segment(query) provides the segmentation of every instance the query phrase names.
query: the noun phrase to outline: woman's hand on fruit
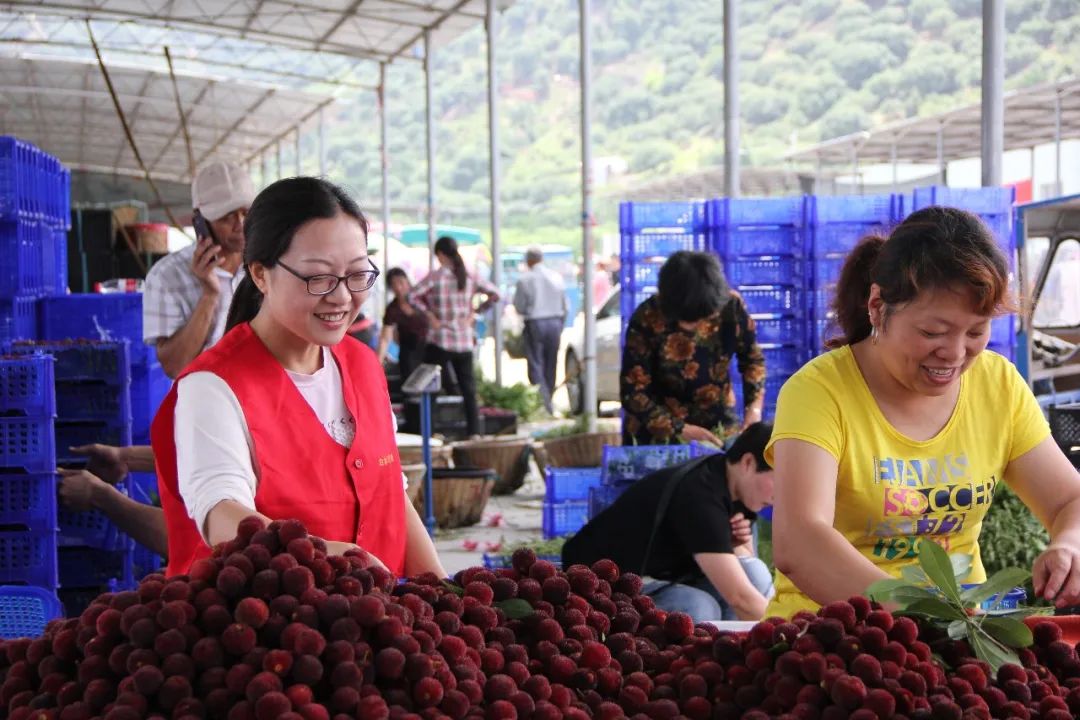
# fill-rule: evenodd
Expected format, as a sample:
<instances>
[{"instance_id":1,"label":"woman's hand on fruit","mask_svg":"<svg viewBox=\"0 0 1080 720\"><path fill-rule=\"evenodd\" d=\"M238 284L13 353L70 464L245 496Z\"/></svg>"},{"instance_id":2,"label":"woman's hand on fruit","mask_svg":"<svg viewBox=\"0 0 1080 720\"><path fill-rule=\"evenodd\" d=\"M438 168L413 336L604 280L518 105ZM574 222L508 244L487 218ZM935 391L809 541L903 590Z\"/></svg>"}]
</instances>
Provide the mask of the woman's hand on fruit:
<instances>
[{"instance_id":1,"label":"woman's hand on fruit","mask_svg":"<svg viewBox=\"0 0 1080 720\"><path fill-rule=\"evenodd\" d=\"M363 552L372 564L388 570L384 563L376 556L353 543L338 541L324 541L327 547L327 554L344 556L351 551L359 551Z\"/></svg>"},{"instance_id":2,"label":"woman's hand on fruit","mask_svg":"<svg viewBox=\"0 0 1080 720\"><path fill-rule=\"evenodd\" d=\"M1052 543L1035 561L1032 572L1033 587L1036 596L1042 597L1051 602L1057 607L1064 607L1080 603L1080 548L1063 543Z\"/></svg>"}]
</instances>

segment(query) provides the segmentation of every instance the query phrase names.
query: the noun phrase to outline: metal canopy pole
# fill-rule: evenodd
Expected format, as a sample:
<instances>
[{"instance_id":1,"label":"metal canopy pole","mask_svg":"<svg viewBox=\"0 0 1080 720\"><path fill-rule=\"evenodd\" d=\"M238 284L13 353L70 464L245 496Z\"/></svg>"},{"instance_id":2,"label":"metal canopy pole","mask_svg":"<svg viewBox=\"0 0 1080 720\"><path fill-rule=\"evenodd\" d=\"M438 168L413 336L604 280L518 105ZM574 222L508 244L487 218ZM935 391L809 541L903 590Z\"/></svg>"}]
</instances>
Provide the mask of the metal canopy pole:
<instances>
[{"instance_id":1,"label":"metal canopy pole","mask_svg":"<svg viewBox=\"0 0 1080 720\"><path fill-rule=\"evenodd\" d=\"M295 172L296 176L302 176L301 143L300 130L298 126L295 131L294 146L294 158Z\"/></svg>"},{"instance_id":2,"label":"metal canopy pole","mask_svg":"<svg viewBox=\"0 0 1080 720\"><path fill-rule=\"evenodd\" d=\"M500 227L500 145L498 129L498 95L496 65L496 40L498 19L495 0L487 0L486 14L488 93L489 139L490 215L492 258L492 283L501 290L502 274ZM495 361L495 384L502 386L502 359L503 347L502 324L502 311L503 305L500 301L494 308L492 325L494 337Z\"/></svg>"},{"instance_id":3,"label":"metal canopy pole","mask_svg":"<svg viewBox=\"0 0 1080 720\"><path fill-rule=\"evenodd\" d=\"M728 197L739 197L741 192L740 163L738 68L737 28L738 24L737 10L738 0L724 0L723 62L725 141L725 158L724 163L725 191Z\"/></svg>"},{"instance_id":4,"label":"metal canopy pole","mask_svg":"<svg viewBox=\"0 0 1080 720\"><path fill-rule=\"evenodd\" d=\"M265 153L260 153L260 176L261 186L265 188L269 184L267 181L267 175L268 171L267 166L267 162Z\"/></svg>"},{"instance_id":5,"label":"metal canopy pole","mask_svg":"<svg viewBox=\"0 0 1080 720\"><path fill-rule=\"evenodd\" d=\"M591 131L592 111L591 80L591 0L579 0L579 5L581 124L581 143L583 262L583 300L585 355L584 361L585 383L583 404L588 432L595 432L597 407L596 329L592 278L594 269L593 256L592 161Z\"/></svg>"},{"instance_id":6,"label":"metal canopy pole","mask_svg":"<svg viewBox=\"0 0 1080 720\"><path fill-rule=\"evenodd\" d=\"M981 134L982 187L992 187L1001 186L1004 143L1004 103L1003 92L1004 76L1005 0L983 0L982 61Z\"/></svg>"},{"instance_id":7,"label":"metal canopy pole","mask_svg":"<svg viewBox=\"0 0 1080 720\"><path fill-rule=\"evenodd\" d=\"M897 154L897 145L895 140L891 143L890 156L892 175L892 191L897 193L898 179Z\"/></svg>"},{"instance_id":8,"label":"metal canopy pole","mask_svg":"<svg viewBox=\"0 0 1080 720\"><path fill-rule=\"evenodd\" d=\"M325 114L324 109L320 108L318 116L318 171L320 176L325 177L327 173L326 166L326 137Z\"/></svg>"},{"instance_id":9,"label":"metal canopy pole","mask_svg":"<svg viewBox=\"0 0 1080 720\"><path fill-rule=\"evenodd\" d=\"M282 179L283 153L283 149L279 140L276 144L275 160L276 162L276 176L278 180Z\"/></svg>"},{"instance_id":10,"label":"metal canopy pole","mask_svg":"<svg viewBox=\"0 0 1080 720\"><path fill-rule=\"evenodd\" d=\"M1055 165L1054 196L1059 197L1063 194L1061 173L1062 171L1062 160L1061 147L1062 139L1061 116L1061 94L1060 90L1055 93L1054 108L1054 116L1055 120L1054 129L1055 159Z\"/></svg>"},{"instance_id":11,"label":"metal canopy pole","mask_svg":"<svg viewBox=\"0 0 1080 720\"><path fill-rule=\"evenodd\" d=\"M429 271L433 270L435 265L434 248L436 240L435 175L435 157L434 113L433 102L432 51L431 33L429 29L424 31L424 60L423 65L425 81L425 113L426 135L427 177L427 211L429 258Z\"/></svg>"},{"instance_id":12,"label":"metal canopy pole","mask_svg":"<svg viewBox=\"0 0 1080 720\"><path fill-rule=\"evenodd\" d=\"M380 127L381 198L381 207L383 230L383 253L382 262L387 270L391 266L389 255L390 212L389 177L388 134L386 98L385 90L386 76L386 63L380 63L379 85L377 91L377 99ZM385 310L387 299L387 294L383 292L383 309Z\"/></svg>"},{"instance_id":13,"label":"metal canopy pole","mask_svg":"<svg viewBox=\"0 0 1080 720\"><path fill-rule=\"evenodd\" d=\"M946 166L944 154L944 123L940 123L937 132L937 147L938 183L943 186L946 182Z\"/></svg>"}]
</instances>

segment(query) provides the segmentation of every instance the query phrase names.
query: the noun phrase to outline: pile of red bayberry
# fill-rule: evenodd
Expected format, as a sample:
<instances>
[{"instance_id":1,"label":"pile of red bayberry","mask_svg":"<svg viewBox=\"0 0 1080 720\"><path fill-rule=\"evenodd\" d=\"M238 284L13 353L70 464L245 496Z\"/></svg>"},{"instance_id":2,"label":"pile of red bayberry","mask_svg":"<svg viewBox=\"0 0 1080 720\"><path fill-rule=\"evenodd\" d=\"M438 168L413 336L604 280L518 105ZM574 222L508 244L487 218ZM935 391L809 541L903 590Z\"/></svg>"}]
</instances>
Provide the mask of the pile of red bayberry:
<instances>
[{"instance_id":1,"label":"pile of red bayberry","mask_svg":"<svg viewBox=\"0 0 1080 720\"><path fill-rule=\"evenodd\" d=\"M335 557L297 521L263 522L248 517L236 537L181 577L147 576L137 590L101 595L79 618L52 621L41 638L0 642L0 720L329 720L395 718L537 718L761 719L988 718L1072 718L1080 713L1080 659L1053 624L1037 626L1035 648L1021 652L1025 667L1005 666L992 681L987 664L970 659L968 647L875 608L863 598L827 606L819 614L764 621L746 635L724 634L711 625L695 625L686 614L660 611L641 591L642 580L607 561L560 570L524 549L513 556L513 569L493 571L473 567L458 574L453 585L431 575L399 583L361 551ZM932 647L957 669L947 674L932 658Z\"/></svg>"}]
</instances>

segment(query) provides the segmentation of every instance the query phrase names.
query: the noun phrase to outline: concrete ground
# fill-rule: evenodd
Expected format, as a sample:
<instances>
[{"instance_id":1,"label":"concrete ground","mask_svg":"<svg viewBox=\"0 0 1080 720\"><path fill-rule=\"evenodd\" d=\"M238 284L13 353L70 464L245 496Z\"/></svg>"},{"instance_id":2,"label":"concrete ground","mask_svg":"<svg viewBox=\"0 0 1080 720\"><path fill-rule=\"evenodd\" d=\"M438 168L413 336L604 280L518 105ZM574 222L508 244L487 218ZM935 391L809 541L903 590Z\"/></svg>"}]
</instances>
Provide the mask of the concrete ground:
<instances>
[{"instance_id":1,"label":"concrete ground","mask_svg":"<svg viewBox=\"0 0 1080 720\"><path fill-rule=\"evenodd\" d=\"M484 552L493 552L523 542L542 542L542 507L545 489L544 481L535 462L530 462L530 468L523 486L510 496L493 496L489 501L479 524L469 527L436 531L435 544L445 568L451 573L476 565L482 565ZM565 388L558 388L553 399L557 418L519 425L518 435L532 438L548 429L572 422L568 417L569 403ZM526 361L512 359L503 353L503 384L528 383ZM480 353L480 365L486 378L495 378L493 341L489 340ZM557 374L557 384L563 381L561 362Z\"/></svg>"}]
</instances>

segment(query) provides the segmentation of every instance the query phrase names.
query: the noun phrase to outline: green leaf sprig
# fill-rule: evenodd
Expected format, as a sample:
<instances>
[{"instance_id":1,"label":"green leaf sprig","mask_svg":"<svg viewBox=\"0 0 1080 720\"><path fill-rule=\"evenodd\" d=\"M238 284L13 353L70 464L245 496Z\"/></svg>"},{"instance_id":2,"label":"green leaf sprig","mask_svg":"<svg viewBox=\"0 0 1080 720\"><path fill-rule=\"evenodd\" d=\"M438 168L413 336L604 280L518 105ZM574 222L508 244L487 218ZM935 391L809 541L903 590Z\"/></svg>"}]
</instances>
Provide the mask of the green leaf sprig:
<instances>
[{"instance_id":1,"label":"green leaf sprig","mask_svg":"<svg viewBox=\"0 0 1080 720\"><path fill-rule=\"evenodd\" d=\"M935 542L920 543L917 565L906 566L901 571L902 579L890 578L873 583L865 593L870 599L880 602L892 602L899 606L898 614L917 616L943 629L952 640L967 639L976 657L990 664L995 672L1004 664L1020 664L1016 650L1032 645L1033 640L1031 631L1020 618L1046 611L1040 607L1007 612L996 612L1005 593L1028 580L1031 573L1017 568L1006 568L996 573L983 584L966 589L962 588L957 578L967 576L971 566L971 556L958 554L950 556ZM998 597L990 612L981 612L982 602L994 597Z\"/></svg>"}]
</instances>

